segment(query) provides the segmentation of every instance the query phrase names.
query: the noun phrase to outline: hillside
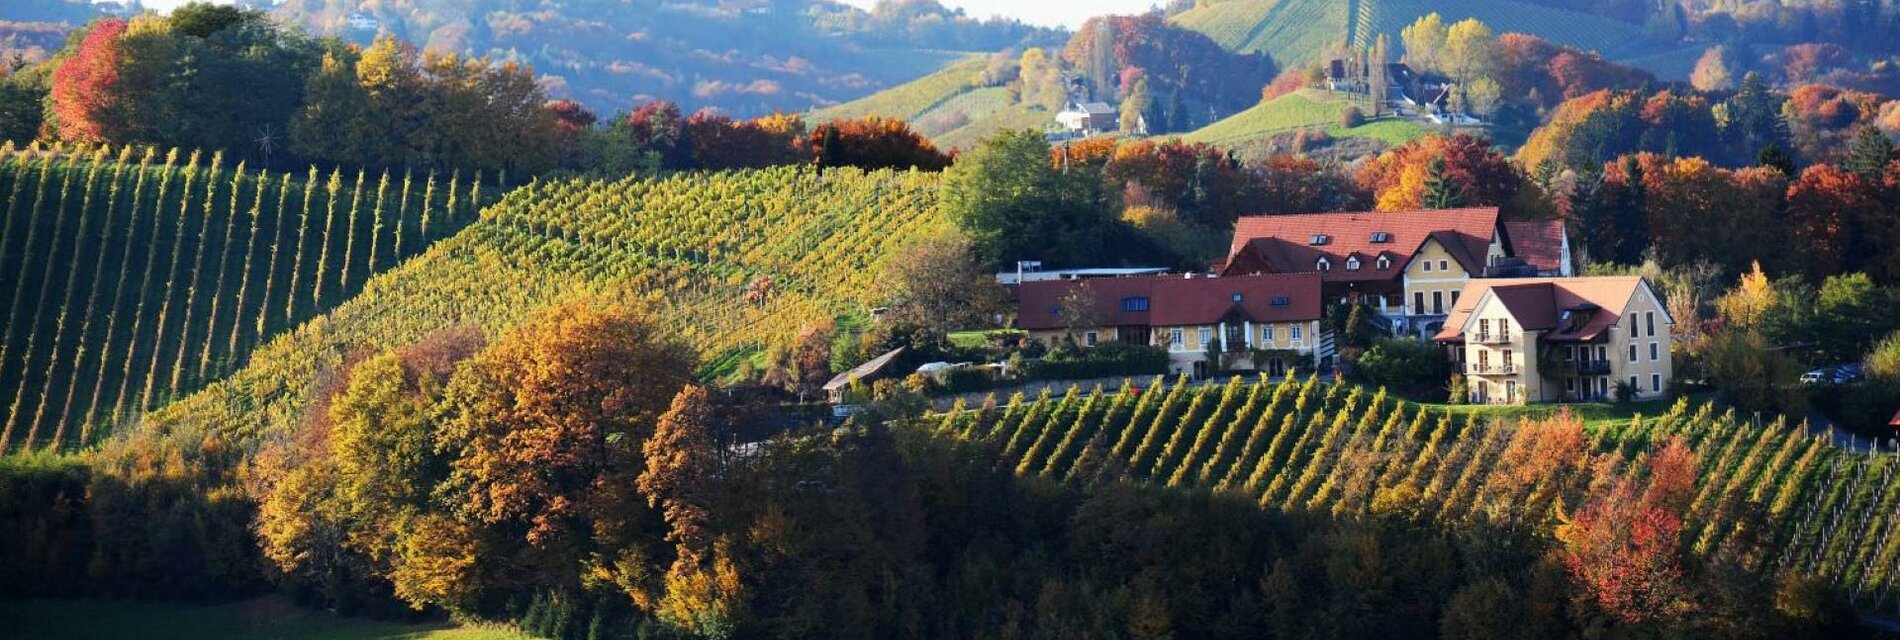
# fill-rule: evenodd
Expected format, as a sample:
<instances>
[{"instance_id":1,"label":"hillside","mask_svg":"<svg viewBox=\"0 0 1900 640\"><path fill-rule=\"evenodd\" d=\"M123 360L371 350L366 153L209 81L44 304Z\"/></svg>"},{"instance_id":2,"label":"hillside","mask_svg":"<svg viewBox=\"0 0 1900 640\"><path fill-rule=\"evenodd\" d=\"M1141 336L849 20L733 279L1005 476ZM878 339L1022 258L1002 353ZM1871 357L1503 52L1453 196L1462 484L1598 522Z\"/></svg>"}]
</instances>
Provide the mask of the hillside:
<instances>
[{"instance_id":1,"label":"hillside","mask_svg":"<svg viewBox=\"0 0 1900 640\"><path fill-rule=\"evenodd\" d=\"M1 448L88 444L110 424L120 423L234 370L254 346L350 297L373 277L471 220L483 188L454 176L309 172L303 175L256 173L208 154L135 150L14 151L9 145L0 161L0 275L0 362Z\"/></svg>"},{"instance_id":2,"label":"hillside","mask_svg":"<svg viewBox=\"0 0 1900 640\"><path fill-rule=\"evenodd\" d=\"M1413 121L1392 119L1377 120L1349 129L1339 125L1339 115L1350 104L1338 95L1323 91L1308 89L1276 98L1182 136L1185 141L1209 143L1229 148L1243 149L1252 144L1266 141L1276 136L1304 129L1319 129L1336 138L1368 138L1395 145L1426 135L1429 131Z\"/></svg>"},{"instance_id":3,"label":"hillside","mask_svg":"<svg viewBox=\"0 0 1900 640\"><path fill-rule=\"evenodd\" d=\"M971 148L990 134L1005 129L1042 129L1054 123L1054 114L1037 105L1026 105L1014 99L1010 88L982 84L979 78L987 63L983 56L971 56L921 78L857 100L812 112L809 119L817 123L842 118L885 117L905 120L943 150Z\"/></svg>"},{"instance_id":4,"label":"hillside","mask_svg":"<svg viewBox=\"0 0 1900 640\"><path fill-rule=\"evenodd\" d=\"M457 235L438 242L425 253L368 281L361 293L325 315L265 345L235 375L152 415L156 421L206 420L244 430L285 426L309 396L306 392L353 348L393 348L456 325L474 325L490 331L508 328L545 306L579 296L624 302L644 310L707 358L788 339L805 325L842 316L862 316L875 301L875 268L883 257L946 224L936 213L937 180L934 174L829 170L820 179L808 168L790 167L756 171L680 175L659 180L631 178L613 182L580 180L542 183L512 191Z\"/></svg>"},{"instance_id":5,"label":"hillside","mask_svg":"<svg viewBox=\"0 0 1900 640\"><path fill-rule=\"evenodd\" d=\"M1333 46L1345 43L1368 47L1379 33L1389 35L1396 44L1401 29L1430 12L1439 12L1447 22L1477 17L1499 33L1520 32L1538 36L1553 42L1599 52L1614 60L1652 54L1663 48L1648 44L1640 26L1598 16L1513 0L1476 0L1454 3L1436 3L1425 0L1222 0L1173 16L1174 24L1204 33L1222 45L1238 51L1267 53L1285 69L1316 61Z\"/></svg>"},{"instance_id":6,"label":"hillside","mask_svg":"<svg viewBox=\"0 0 1900 640\"><path fill-rule=\"evenodd\" d=\"M1358 387L1318 385L1315 380L1244 383L1236 377L1224 385L1193 387L1157 380L1141 393L1071 390L1061 397L1013 398L992 409L953 412L921 422L940 436L986 443L1016 475L1081 483L1100 473L1123 473L1151 484L1237 493L1269 509L1359 518L1411 500L1425 519L1453 527L1481 523L1549 529L1588 500L1587 489L1631 468L1667 440L1677 438L1697 454L1693 496L1683 511L1685 549L1702 556L1737 554L1734 545L1756 544L1780 554L1735 559L1751 572L1793 571L1850 588L1856 605L1873 609L1893 607L1892 585L1900 571L1900 542L1890 535L1900 524L1900 483L1892 482L1900 457L1848 455L1800 429L1778 423L1766 426L1681 401L1656 416L1586 427L1559 419L1538 421L1482 420L1408 406ZM1731 539L1743 533L1766 538L1747 543Z\"/></svg>"}]
</instances>

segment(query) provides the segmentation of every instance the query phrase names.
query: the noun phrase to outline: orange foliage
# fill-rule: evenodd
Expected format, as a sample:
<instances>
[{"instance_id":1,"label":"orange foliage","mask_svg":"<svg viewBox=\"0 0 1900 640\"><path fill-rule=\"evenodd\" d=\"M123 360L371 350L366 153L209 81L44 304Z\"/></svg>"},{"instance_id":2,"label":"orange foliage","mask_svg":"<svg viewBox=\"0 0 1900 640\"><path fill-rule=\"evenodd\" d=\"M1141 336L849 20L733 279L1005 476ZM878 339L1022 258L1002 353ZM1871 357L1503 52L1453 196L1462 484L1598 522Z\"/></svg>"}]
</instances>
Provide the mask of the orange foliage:
<instances>
[{"instance_id":1,"label":"orange foliage","mask_svg":"<svg viewBox=\"0 0 1900 640\"><path fill-rule=\"evenodd\" d=\"M114 92L119 82L121 53L118 44L128 25L120 18L108 18L95 24L80 42L72 54L53 71L50 95L53 116L50 123L59 139L73 142L93 144L116 138L115 119L111 110L120 107L114 103Z\"/></svg>"},{"instance_id":2,"label":"orange foliage","mask_svg":"<svg viewBox=\"0 0 1900 640\"><path fill-rule=\"evenodd\" d=\"M1846 257L1848 243L1852 240L1846 232L1849 221L1861 218L1879 205L1859 176L1831 165L1822 164L1810 167L1787 188L1788 219L1792 226L1792 244L1804 248L1801 253L1805 273L1817 280L1840 272Z\"/></svg>"},{"instance_id":3,"label":"orange foliage","mask_svg":"<svg viewBox=\"0 0 1900 640\"><path fill-rule=\"evenodd\" d=\"M1428 167L1433 159L1443 157L1446 163L1447 176L1461 188L1461 201L1464 206L1498 206L1511 202L1521 186L1522 178L1503 156L1492 149L1489 141L1461 133L1450 137L1432 136L1413 141L1371 159L1362 166L1356 177L1361 188L1373 194L1376 208L1381 211L1400 211L1420 208L1422 202Z\"/></svg>"},{"instance_id":4,"label":"orange foliage","mask_svg":"<svg viewBox=\"0 0 1900 640\"><path fill-rule=\"evenodd\" d=\"M950 158L937 150L932 143L901 120L877 117L853 120L838 120L820 126L813 130L806 142L807 151L817 164L824 166L850 166L871 170L883 168L909 169L914 168L926 171L939 171L950 165ZM835 140L836 147L827 149L827 139Z\"/></svg>"}]
</instances>

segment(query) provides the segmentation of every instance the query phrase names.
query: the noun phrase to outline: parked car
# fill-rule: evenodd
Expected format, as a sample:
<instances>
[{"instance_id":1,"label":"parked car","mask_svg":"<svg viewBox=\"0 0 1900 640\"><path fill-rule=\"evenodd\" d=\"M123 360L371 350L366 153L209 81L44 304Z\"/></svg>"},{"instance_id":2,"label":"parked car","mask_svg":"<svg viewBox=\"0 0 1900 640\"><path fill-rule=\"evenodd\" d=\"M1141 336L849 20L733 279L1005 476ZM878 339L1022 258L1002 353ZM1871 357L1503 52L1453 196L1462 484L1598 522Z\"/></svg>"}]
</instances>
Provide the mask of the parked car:
<instances>
[{"instance_id":1,"label":"parked car","mask_svg":"<svg viewBox=\"0 0 1900 640\"><path fill-rule=\"evenodd\" d=\"M1837 378L1844 383L1858 382L1865 379L1865 365L1857 363L1842 366L1838 368L1838 374Z\"/></svg>"},{"instance_id":2,"label":"parked car","mask_svg":"<svg viewBox=\"0 0 1900 640\"><path fill-rule=\"evenodd\" d=\"M1857 364L1848 366L1824 367L1807 372L1800 377L1800 383L1807 385L1837 385L1849 383L1860 379L1861 375Z\"/></svg>"}]
</instances>

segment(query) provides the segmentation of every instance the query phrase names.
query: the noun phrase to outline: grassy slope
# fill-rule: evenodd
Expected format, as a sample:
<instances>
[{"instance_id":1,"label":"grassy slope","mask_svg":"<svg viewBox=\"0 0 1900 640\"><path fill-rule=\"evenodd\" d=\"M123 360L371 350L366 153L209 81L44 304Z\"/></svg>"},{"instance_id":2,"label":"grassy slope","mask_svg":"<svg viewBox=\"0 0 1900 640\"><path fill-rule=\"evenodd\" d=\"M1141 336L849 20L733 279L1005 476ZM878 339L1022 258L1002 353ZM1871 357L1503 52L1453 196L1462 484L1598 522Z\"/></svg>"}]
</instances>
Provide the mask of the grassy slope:
<instances>
[{"instance_id":1,"label":"grassy slope","mask_svg":"<svg viewBox=\"0 0 1900 640\"><path fill-rule=\"evenodd\" d=\"M1011 101L1007 88L980 86L973 81L987 63L982 56L972 56L945 67L939 71L909 83L854 101L815 111L810 116L810 121L821 122L839 118L877 116L903 119L928 136L942 149L968 149L996 131L1011 129L1041 129L1053 121L1053 113Z\"/></svg>"},{"instance_id":2,"label":"grassy slope","mask_svg":"<svg viewBox=\"0 0 1900 640\"><path fill-rule=\"evenodd\" d=\"M782 168L763 171L685 175L659 180L549 182L512 192L461 233L441 241L424 254L369 281L362 293L329 313L262 347L244 370L151 416L156 422L203 422L243 436L265 433L294 422L309 389L353 347L388 348L406 344L442 328L464 323L499 332L550 305L576 298L617 301L640 308L708 360L790 338L802 326L825 319L861 313L874 301L878 262L908 242L935 232L946 224L936 210L937 178L932 174L832 170L819 177L807 168ZM763 301L748 301L747 290L762 281L771 283Z\"/></svg>"},{"instance_id":3,"label":"grassy slope","mask_svg":"<svg viewBox=\"0 0 1900 640\"><path fill-rule=\"evenodd\" d=\"M941 103L974 88L974 80L984 67L986 61L980 56L969 56L946 65L934 72L907 83L852 101L814 111L811 118L815 123L836 119L872 116L891 117L914 121Z\"/></svg>"},{"instance_id":4,"label":"grassy slope","mask_svg":"<svg viewBox=\"0 0 1900 640\"><path fill-rule=\"evenodd\" d=\"M1304 128L1322 128L1333 137L1356 137L1375 138L1390 144L1398 144L1428 133L1423 127L1409 121L1393 120L1380 120L1349 129L1338 126L1339 113L1349 105L1345 100L1323 91L1303 90L1261 104L1183 136L1188 142L1203 142L1230 147L1238 147Z\"/></svg>"},{"instance_id":5,"label":"grassy slope","mask_svg":"<svg viewBox=\"0 0 1900 640\"><path fill-rule=\"evenodd\" d=\"M1643 43L1640 27L1595 16L1511 0L1467 0L1455 3L1427 0L1363 0L1356 15L1349 15L1352 3L1341 0L1228 0L1176 15L1174 23L1205 33L1225 46L1238 50L1266 52L1284 67L1299 65L1325 55L1328 47L1344 42L1349 32L1354 36L1355 44L1368 45L1378 33L1388 34L1396 42L1401 29L1425 14L1437 12L1449 22L1476 17L1500 33L1523 32L1588 50L1599 51L1612 58L1653 53L1653 48Z\"/></svg>"},{"instance_id":6,"label":"grassy slope","mask_svg":"<svg viewBox=\"0 0 1900 640\"><path fill-rule=\"evenodd\" d=\"M91 601L43 600L0 601L0 632L0 640L111 640L130 638L157 640L216 638L228 640L526 640L526 636L508 630L440 625L412 625L342 618L322 612L296 607L274 597L217 606Z\"/></svg>"}]
</instances>

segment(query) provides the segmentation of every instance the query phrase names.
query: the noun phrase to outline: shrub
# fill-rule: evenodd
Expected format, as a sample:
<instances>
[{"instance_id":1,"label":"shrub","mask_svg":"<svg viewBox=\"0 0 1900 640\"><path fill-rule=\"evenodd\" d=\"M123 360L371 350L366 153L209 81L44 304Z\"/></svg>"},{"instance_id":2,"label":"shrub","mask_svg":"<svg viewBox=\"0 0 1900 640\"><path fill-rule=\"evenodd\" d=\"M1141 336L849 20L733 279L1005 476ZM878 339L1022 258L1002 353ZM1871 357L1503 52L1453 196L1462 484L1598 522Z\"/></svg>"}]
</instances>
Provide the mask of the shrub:
<instances>
[{"instance_id":1,"label":"shrub","mask_svg":"<svg viewBox=\"0 0 1900 640\"><path fill-rule=\"evenodd\" d=\"M1348 106L1340 113L1339 125L1343 128L1355 128L1365 124L1365 115L1359 107L1355 106Z\"/></svg>"},{"instance_id":2,"label":"shrub","mask_svg":"<svg viewBox=\"0 0 1900 640\"><path fill-rule=\"evenodd\" d=\"M1062 349L1051 350L1050 356L1027 365L1027 377L1031 379L1077 379L1122 376L1152 375L1166 373L1169 365L1168 351L1159 347L1109 342L1087 350L1073 351Z\"/></svg>"}]
</instances>

